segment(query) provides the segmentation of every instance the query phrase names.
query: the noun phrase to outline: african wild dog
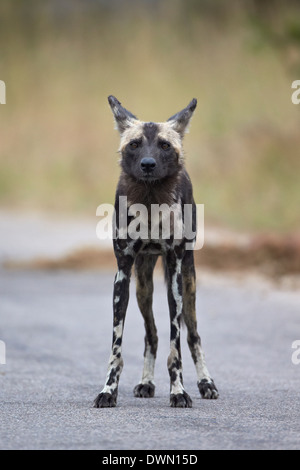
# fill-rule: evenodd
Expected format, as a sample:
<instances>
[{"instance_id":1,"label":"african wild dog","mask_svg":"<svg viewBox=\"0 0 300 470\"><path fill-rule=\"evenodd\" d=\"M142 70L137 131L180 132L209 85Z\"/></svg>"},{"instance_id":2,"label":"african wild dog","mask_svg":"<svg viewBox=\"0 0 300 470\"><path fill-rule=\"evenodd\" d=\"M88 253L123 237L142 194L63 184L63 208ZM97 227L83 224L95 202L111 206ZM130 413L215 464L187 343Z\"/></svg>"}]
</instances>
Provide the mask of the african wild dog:
<instances>
[{"instance_id":1,"label":"african wild dog","mask_svg":"<svg viewBox=\"0 0 300 470\"><path fill-rule=\"evenodd\" d=\"M132 267L135 266L137 300L144 320L146 333L145 340L144 365L142 379L134 389L134 396L139 397L153 397L155 389L154 380L154 369L158 339L152 310L153 272L158 256L162 254L168 290L168 299L170 315L170 354L167 362L170 378L170 406L175 407L192 407L192 400L183 387L180 341L180 321L181 315L187 327L187 340L197 372L197 383L201 396L208 399L215 399L219 396L217 389L207 369L197 329L195 306L195 274L193 250L186 250L186 238L176 239L171 232L169 239L135 238L117 236L114 240L114 250L118 266L118 270L114 282L113 305L113 335L112 346L105 386L94 402L95 407L115 407L117 400L118 384L123 365L121 353L122 339L125 316L129 298L129 285ZM191 181L184 167L182 140L197 103L194 98L186 108L171 117L165 123L142 122L124 108L115 97L109 96L108 100L121 136L120 152L121 156L121 174L117 188L115 210L117 215L119 211L119 196L127 196L128 208L135 203L144 204L148 209L153 204L180 204L183 212L184 204L191 204L193 216L193 226L196 231L196 213ZM132 219L129 210L126 216L128 225ZM118 215L115 219L117 235L119 230Z\"/></svg>"}]
</instances>

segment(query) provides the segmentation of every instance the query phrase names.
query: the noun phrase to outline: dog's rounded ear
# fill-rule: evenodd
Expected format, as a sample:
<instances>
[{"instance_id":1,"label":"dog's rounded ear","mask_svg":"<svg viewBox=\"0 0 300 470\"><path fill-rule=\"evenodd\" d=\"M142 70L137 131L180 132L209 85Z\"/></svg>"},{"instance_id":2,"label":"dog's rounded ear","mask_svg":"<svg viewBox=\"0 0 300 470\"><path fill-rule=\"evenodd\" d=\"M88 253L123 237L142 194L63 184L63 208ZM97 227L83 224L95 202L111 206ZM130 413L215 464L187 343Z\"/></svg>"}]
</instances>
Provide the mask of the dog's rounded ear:
<instances>
[{"instance_id":1,"label":"dog's rounded ear","mask_svg":"<svg viewBox=\"0 0 300 470\"><path fill-rule=\"evenodd\" d=\"M182 139L184 135L187 131L187 130L190 120L197 105L197 99L194 98L188 105L188 106L179 112L169 118L167 122L169 122L174 130L180 134L180 135Z\"/></svg>"},{"instance_id":2,"label":"dog's rounded ear","mask_svg":"<svg viewBox=\"0 0 300 470\"><path fill-rule=\"evenodd\" d=\"M135 121L137 121L137 117L135 116L129 111L123 107L122 107L120 102L114 96L110 95L108 98L108 101L112 110L115 119L116 127L120 133L121 135L128 127L133 126Z\"/></svg>"}]
</instances>

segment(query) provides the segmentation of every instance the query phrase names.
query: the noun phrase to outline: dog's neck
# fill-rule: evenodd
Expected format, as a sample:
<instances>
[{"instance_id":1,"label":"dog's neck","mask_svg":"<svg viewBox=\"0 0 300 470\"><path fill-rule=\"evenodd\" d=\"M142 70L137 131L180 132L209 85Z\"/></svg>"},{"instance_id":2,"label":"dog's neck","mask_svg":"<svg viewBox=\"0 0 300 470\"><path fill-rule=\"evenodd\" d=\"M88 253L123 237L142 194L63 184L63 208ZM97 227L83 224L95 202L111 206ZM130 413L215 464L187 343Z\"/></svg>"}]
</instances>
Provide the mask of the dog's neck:
<instances>
[{"instance_id":1,"label":"dog's neck","mask_svg":"<svg viewBox=\"0 0 300 470\"><path fill-rule=\"evenodd\" d=\"M117 194L120 196L126 196L128 201L128 205L137 204L144 204L147 208L151 206L151 204L167 204L170 206L177 202L178 196L177 188L182 174L182 169L174 174L159 180L149 182L141 180L138 180L122 171L119 181Z\"/></svg>"}]
</instances>

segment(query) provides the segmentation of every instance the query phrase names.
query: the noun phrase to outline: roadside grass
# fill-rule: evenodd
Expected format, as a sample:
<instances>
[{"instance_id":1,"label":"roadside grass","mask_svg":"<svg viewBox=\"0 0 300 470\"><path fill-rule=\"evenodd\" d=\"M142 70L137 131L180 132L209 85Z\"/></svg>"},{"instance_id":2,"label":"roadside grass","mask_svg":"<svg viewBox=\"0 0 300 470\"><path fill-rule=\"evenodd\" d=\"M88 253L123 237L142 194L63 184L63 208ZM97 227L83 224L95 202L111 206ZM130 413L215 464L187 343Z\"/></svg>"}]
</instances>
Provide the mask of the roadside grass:
<instances>
[{"instance_id":1,"label":"roadside grass","mask_svg":"<svg viewBox=\"0 0 300 470\"><path fill-rule=\"evenodd\" d=\"M291 82L299 77L292 77L281 53L266 42L257 47L258 34L241 13L220 26L199 14L189 17L189 24L180 28L179 9L167 17L166 10L157 16L138 7L131 15L111 13L88 15L71 14L67 22L56 23L45 15L38 16L32 29L10 11L11 29L7 27L0 33L1 40L6 42L0 58L0 78L7 83L7 104L1 107L0 182L0 203L2 207L94 214L98 205L104 202L113 202L118 175L118 138L106 97L111 93L142 120L162 121L182 108L194 97L198 97L198 106L185 142L186 162L192 178L196 202L205 204L206 221L238 229L292 231L299 227L299 201L300 147L299 118L300 108L291 103Z\"/></svg>"}]
</instances>

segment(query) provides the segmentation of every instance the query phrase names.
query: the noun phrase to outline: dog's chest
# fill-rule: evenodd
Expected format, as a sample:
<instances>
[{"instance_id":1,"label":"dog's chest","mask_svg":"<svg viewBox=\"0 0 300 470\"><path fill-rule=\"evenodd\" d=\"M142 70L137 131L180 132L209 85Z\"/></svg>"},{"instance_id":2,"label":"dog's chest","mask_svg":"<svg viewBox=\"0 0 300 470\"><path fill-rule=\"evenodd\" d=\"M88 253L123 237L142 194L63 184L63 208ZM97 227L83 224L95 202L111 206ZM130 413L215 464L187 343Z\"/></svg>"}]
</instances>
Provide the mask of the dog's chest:
<instances>
[{"instance_id":1,"label":"dog's chest","mask_svg":"<svg viewBox=\"0 0 300 470\"><path fill-rule=\"evenodd\" d=\"M166 240L153 240L155 241L144 242L143 246L141 250L141 253L145 254L158 255L166 253L168 245L169 247L171 246L166 243Z\"/></svg>"}]
</instances>

